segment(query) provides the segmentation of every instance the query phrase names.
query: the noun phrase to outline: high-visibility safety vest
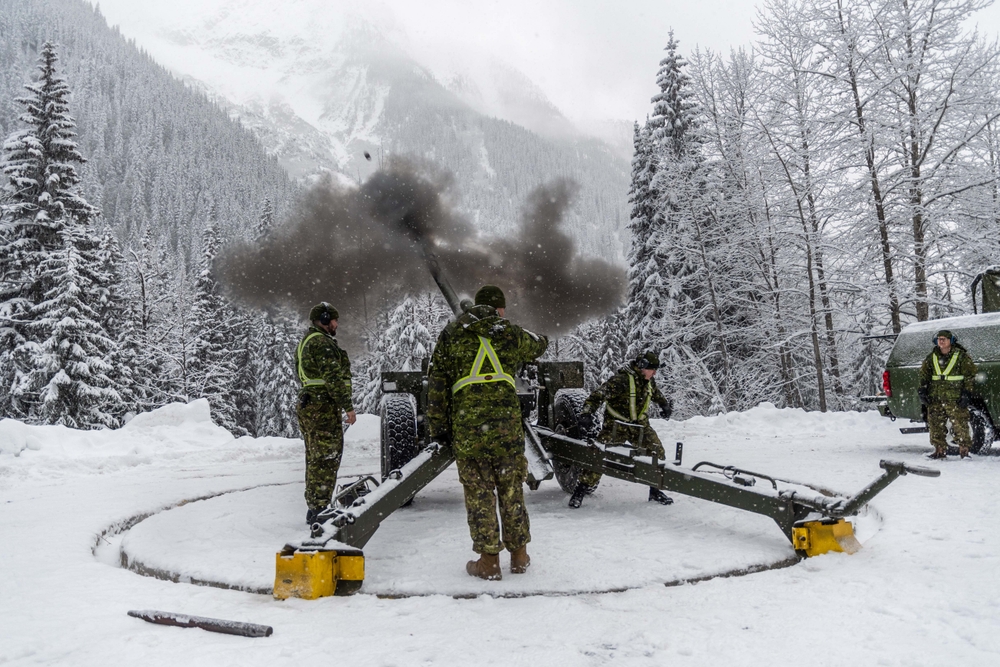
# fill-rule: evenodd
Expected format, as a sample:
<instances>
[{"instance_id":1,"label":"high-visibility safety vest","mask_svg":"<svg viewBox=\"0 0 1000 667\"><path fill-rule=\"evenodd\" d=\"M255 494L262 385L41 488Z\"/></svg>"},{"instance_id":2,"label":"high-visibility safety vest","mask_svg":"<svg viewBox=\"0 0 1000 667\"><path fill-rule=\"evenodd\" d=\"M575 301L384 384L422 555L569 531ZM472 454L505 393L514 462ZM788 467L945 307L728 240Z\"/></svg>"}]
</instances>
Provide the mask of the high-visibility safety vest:
<instances>
[{"instance_id":1,"label":"high-visibility safety vest","mask_svg":"<svg viewBox=\"0 0 1000 667\"><path fill-rule=\"evenodd\" d=\"M950 375L954 369L960 356L960 352L956 350L952 355L945 369L942 371L937 354L933 354L932 357L935 374L931 376L931 380L961 381L965 379L965 375Z\"/></svg>"},{"instance_id":2,"label":"high-visibility safety vest","mask_svg":"<svg viewBox=\"0 0 1000 667\"><path fill-rule=\"evenodd\" d=\"M302 355L305 348L309 341L318 336L324 335L319 332L312 332L303 339L298 346L296 355L297 359L297 370L299 378L302 383L303 387L318 386L326 385L326 379L312 379L306 376L302 364Z\"/></svg>"},{"instance_id":3,"label":"high-visibility safety vest","mask_svg":"<svg viewBox=\"0 0 1000 667\"><path fill-rule=\"evenodd\" d=\"M630 421L635 422L644 416L648 408L651 399L652 391L652 381L648 382L643 406L637 413L637 402L636 404L637 392L635 378L631 373L628 374L629 384L629 410L630 414L628 418L612 408L610 404L606 404L606 412L610 414L615 418L622 421Z\"/></svg>"},{"instance_id":4,"label":"high-visibility safety vest","mask_svg":"<svg viewBox=\"0 0 1000 667\"><path fill-rule=\"evenodd\" d=\"M500 382L507 382L516 389L514 378L505 372L499 359L489 339L479 335L480 345L469 375L458 380L452 387L452 393L455 394L463 388L474 384ZM488 359L495 372L489 373L483 373L483 366Z\"/></svg>"}]
</instances>

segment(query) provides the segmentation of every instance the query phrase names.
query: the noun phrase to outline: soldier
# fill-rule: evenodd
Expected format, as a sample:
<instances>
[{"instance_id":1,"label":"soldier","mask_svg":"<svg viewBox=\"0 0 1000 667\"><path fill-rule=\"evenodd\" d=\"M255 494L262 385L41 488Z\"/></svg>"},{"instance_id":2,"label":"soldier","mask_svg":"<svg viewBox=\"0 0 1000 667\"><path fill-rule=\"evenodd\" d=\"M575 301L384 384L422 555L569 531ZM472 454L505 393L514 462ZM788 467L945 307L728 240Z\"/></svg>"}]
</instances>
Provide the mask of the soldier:
<instances>
[{"instance_id":1,"label":"soldier","mask_svg":"<svg viewBox=\"0 0 1000 667\"><path fill-rule=\"evenodd\" d=\"M946 459L947 447L946 436L947 420L951 420L954 437L958 444L960 457L968 457L971 444L968 408L971 400L977 369L966 349L957 342L957 338L949 330L941 330L936 335L936 348L924 359L920 372L920 385L918 393L922 405L926 406L927 418L931 443L935 450L930 459Z\"/></svg>"},{"instance_id":2,"label":"soldier","mask_svg":"<svg viewBox=\"0 0 1000 667\"><path fill-rule=\"evenodd\" d=\"M324 302L312 307L309 316L311 326L297 348L296 359L298 377L302 383L297 406L297 414L306 449L305 497L307 505L306 523L313 524L318 513L330 504L335 487L343 450L342 412L346 412L348 425L356 422L356 415L352 402L352 387L350 365L347 353L340 348L335 338L339 317L338 311L328 303Z\"/></svg>"},{"instance_id":3,"label":"soldier","mask_svg":"<svg viewBox=\"0 0 1000 667\"><path fill-rule=\"evenodd\" d=\"M524 330L505 319L505 297L500 288L487 284L476 293L474 306L446 327L439 336L430 365L427 417L429 433L433 441L453 447L460 480L463 485L468 522L475 552L480 555L478 560L468 562L466 569L470 575L490 580L502 579L498 553L505 547L511 554L511 573L525 573L530 561L525 547L530 540L528 515L524 504L523 485L527 475L521 410L513 375L520 364L531 361L543 354L547 347L548 339Z\"/></svg>"},{"instance_id":4,"label":"soldier","mask_svg":"<svg viewBox=\"0 0 1000 667\"><path fill-rule=\"evenodd\" d=\"M656 403L660 408L663 418L669 419L672 411L672 402L662 394L656 384L654 376L660 364L658 356L652 351L644 353L617 372L587 398L582 409L579 422L583 434L591 433L595 425L594 414L606 403L603 427L596 439L606 444L640 443L642 447L651 451L662 461L665 457L665 451L655 431L649 424L647 410L651 401ZM601 472L583 471L569 502L569 508L580 508L584 497L594 492L601 478ZM672 504L674 500L655 487L650 487L648 500L665 505Z\"/></svg>"}]
</instances>

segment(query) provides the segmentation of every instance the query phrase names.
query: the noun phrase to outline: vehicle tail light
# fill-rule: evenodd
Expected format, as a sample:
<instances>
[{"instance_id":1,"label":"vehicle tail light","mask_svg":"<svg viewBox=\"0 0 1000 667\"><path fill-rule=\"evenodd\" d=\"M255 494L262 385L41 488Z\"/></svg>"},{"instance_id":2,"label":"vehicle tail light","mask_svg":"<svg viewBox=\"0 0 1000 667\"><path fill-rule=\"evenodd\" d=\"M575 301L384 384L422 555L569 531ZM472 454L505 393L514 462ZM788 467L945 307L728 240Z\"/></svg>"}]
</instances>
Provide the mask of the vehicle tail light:
<instances>
[{"instance_id":1,"label":"vehicle tail light","mask_svg":"<svg viewBox=\"0 0 1000 667\"><path fill-rule=\"evenodd\" d=\"M886 397L892 397L892 392L890 378L890 374L888 370L885 370L882 376L883 390Z\"/></svg>"}]
</instances>

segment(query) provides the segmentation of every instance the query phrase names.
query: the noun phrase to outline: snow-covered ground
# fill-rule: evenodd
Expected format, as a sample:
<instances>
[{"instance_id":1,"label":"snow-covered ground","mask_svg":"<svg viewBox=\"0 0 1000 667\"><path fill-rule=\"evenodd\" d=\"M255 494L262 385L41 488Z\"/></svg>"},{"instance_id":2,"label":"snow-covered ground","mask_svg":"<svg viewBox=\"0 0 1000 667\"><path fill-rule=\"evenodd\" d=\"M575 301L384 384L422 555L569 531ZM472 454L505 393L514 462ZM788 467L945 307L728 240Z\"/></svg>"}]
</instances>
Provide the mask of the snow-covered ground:
<instances>
[{"instance_id":1,"label":"snow-covered ground","mask_svg":"<svg viewBox=\"0 0 1000 667\"><path fill-rule=\"evenodd\" d=\"M940 479L902 477L874 500L872 512L859 523L864 549L857 555L828 554L788 568L671 587L663 584L785 559L793 553L775 525L763 518L680 496L672 507L651 506L640 487L608 479L579 512L566 509L566 497L552 482L527 495L533 530L531 570L492 584L465 576L464 563L471 555L457 479L449 469L408 507L389 518L366 548L367 578L361 594L347 598L275 601L270 596L153 579L118 567L120 550L150 567L249 588L269 586L275 552L287 540L302 536L301 443L293 440L234 438L211 424L205 401L143 414L118 431L83 432L0 421L0 664L121 665L270 665L297 662L362 665L584 665L613 664L764 665L1000 665L1000 517L994 497L1000 458L926 462L926 436L900 436L896 425L872 413L824 415L762 406L746 413L655 424L665 444L684 441L686 465L708 459L853 493L878 476L880 457L942 468ZM157 609L273 625L272 637L249 639L147 624L125 614L130 609ZM364 415L347 435L344 475L377 471L377 419Z\"/></svg>"}]
</instances>

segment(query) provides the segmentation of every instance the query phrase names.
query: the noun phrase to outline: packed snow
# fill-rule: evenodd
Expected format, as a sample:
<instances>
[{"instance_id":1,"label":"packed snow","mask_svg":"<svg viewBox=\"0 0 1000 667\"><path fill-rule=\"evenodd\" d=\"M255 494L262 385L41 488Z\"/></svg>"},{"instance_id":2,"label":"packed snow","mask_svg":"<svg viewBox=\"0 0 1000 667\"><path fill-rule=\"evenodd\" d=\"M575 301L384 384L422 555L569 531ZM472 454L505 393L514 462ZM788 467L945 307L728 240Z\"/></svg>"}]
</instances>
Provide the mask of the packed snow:
<instances>
[{"instance_id":1,"label":"packed snow","mask_svg":"<svg viewBox=\"0 0 1000 667\"><path fill-rule=\"evenodd\" d=\"M902 477L875 499L857 531L865 547L857 555L829 554L780 569L692 583L675 583L786 560L792 548L770 520L680 495L670 508L651 505L641 487L608 478L579 511L571 511L553 481L527 494L533 535L529 573L491 584L465 576L464 563L471 556L460 487L451 468L420 494L413 504L388 518L365 549L367 577L361 593L350 598L276 601L270 595L185 583L202 580L251 589L267 589L273 579L273 555L285 542L305 535L301 440L236 438L212 424L205 400L140 415L119 430L84 431L0 421L0 562L5 575L0 581L0 664L272 665L302 660L361 665L466 664L776 665L803 658L816 665L984 665L1000 663L996 621L1000 616L1000 516L992 499L1000 459L988 456L928 462L926 435L900 435L895 424L872 413L820 414L763 405L748 412L653 423L668 449L684 441L685 466L705 459L810 483L842 493L854 493L878 476L882 457L941 468L941 478ZM133 609L151 609L271 625L272 637L246 638L147 624L126 614ZM347 433L343 475L370 473L378 469L378 419L365 414ZM147 577L120 567L122 554L180 582Z\"/></svg>"}]
</instances>

